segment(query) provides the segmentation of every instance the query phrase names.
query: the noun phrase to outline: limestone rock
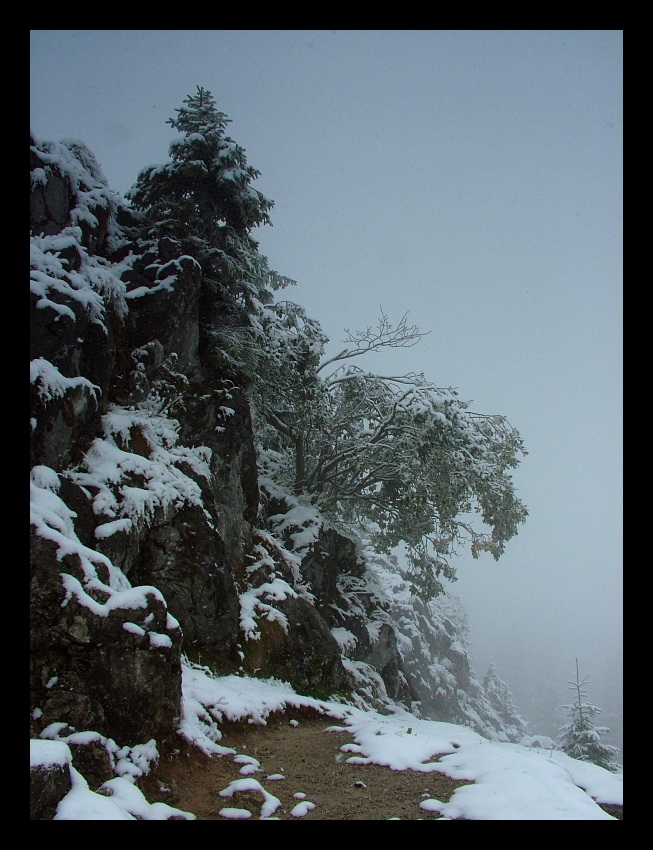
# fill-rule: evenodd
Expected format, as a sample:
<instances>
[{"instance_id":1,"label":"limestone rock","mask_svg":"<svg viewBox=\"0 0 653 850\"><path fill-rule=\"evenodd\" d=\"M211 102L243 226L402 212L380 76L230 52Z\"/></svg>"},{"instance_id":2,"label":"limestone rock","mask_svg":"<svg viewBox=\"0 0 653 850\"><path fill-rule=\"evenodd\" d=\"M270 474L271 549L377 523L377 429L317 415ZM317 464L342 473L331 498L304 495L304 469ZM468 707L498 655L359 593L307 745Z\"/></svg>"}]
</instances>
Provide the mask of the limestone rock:
<instances>
[{"instance_id":1,"label":"limestone rock","mask_svg":"<svg viewBox=\"0 0 653 850\"><path fill-rule=\"evenodd\" d=\"M70 790L72 786L69 765L49 764L47 765L38 765L30 767L30 820L53 820L58 804Z\"/></svg>"},{"instance_id":2,"label":"limestone rock","mask_svg":"<svg viewBox=\"0 0 653 850\"><path fill-rule=\"evenodd\" d=\"M30 588L31 616L30 643L30 678L32 706L39 709L39 728L62 720L77 730L91 729L129 745L168 735L181 718L181 629L169 618L165 602L155 589L144 589L138 600L140 606L133 609L134 595L128 595L122 608L107 591L95 589L103 585L97 580L84 588L85 576L78 555L67 555L60 559L56 544L32 532ZM73 587L77 593L68 593L61 574L69 577L68 588ZM105 605L110 598L115 607Z\"/></svg>"}]
</instances>

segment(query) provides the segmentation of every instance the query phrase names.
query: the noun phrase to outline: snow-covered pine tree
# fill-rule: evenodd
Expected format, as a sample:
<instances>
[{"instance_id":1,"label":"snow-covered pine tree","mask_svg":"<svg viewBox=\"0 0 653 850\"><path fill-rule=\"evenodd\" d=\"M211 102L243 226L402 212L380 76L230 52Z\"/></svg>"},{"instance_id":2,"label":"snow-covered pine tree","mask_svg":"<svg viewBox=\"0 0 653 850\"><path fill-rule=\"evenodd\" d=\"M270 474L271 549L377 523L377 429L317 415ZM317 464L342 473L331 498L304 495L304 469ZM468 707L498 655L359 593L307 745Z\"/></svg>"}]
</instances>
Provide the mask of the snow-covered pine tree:
<instances>
[{"instance_id":1,"label":"snow-covered pine tree","mask_svg":"<svg viewBox=\"0 0 653 850\"><path fill-rule=\"evenodd\" d=\"M511 741L519 741L527 732L527 723L520 715L514 702L512 694L508 686L498 675L496 667L491 661L483 681L484 692L493 710L499 718Z\"/></svg>"},{"instance_id":2,"label":"snow-covered pine tree","mask_svg":"<svg viewBox=\"0 0 653 850\"><path fill-rule=\"evenodd\" d=\"M200 263L205 274L214 278L220 272L237 281L240 275L246 279L255 269L249 268L258 244L250 237L250 230L262 224L270 224L269 212L274 204L251 185L261 173L248 164L244 149L224 133L230 119L217 109L211 92L198 86L196 94L188 96L174 118L167 122L182 135L170 145L170 162L165 165L153 165L141 171L135 185L128 194L135 208L147 214L153 236L173 236Z\"/></svg>"},{"instance_id":3,"label":"snow-covered pine tree","mask_svg":"<svg viewBox=\"0 0 653 850\"><path fill-rule=\"evenodd\" d=\"M602 710L585 700L586 694L584 686L588 680L587 676L580 681L578 666L578 661L576 658L576 679L570 682L570 690L575 691L575 702L562 707L567 710L568 722L559 729L559 746L567 755L578 760L591 762L615 773L621 767L615 759L621 753L618 748L601 742L600 738L608 732L609 728L594 725L594 719Z\"/></svg>"},{"instance_id":4,"label":"snow-covered pine tree","mask_svg":"<svg viewBox=\"0 0 653 850\"><path fill-rule=\"evenodd\" d=\"M184 100L184 104L168 123L182 135L171 143L169 150L171 161L164 165L150 166L141 171L135 185L128 194L135 208L146 212L150 225L150 232L153 237L170 236L180 241L187 252L200 262L205 276L229 280L235 287L247 291L258 270L257 243L250 237L250 231L257 226L270 223L269 212L273 204L251 185L261 172L248 165L244 149L224 133L230 119L217 109L212 94L207 90L197 86L197 92Z\"/></svg>"},{"instance_id":5,"label":"snow-covered pine tree","mask_svg":"<svg viewBox=\"0 0 653 850\"><path fill-rule=\"evenodd\" d=\"M169 145L170 162L144 168L127 196L136 210L144 214L146 237L154 240L168 237L178 242L183 252L193 257L201 265L203 290L201 322L204 329L199 347L209 354L217 352L237 366L256 359L251 353L256 332L251 317L260 311L260 305L272 301L272 291L292 282L270 270L251 233L255 227L270 223L269 212L274 203L251 185L261 173L248 164L244 149L224 133L231 120L217 108L211 92L198 86L196 93L188 96L169 123L181 135Z\"/></svg>"}]
</instances>

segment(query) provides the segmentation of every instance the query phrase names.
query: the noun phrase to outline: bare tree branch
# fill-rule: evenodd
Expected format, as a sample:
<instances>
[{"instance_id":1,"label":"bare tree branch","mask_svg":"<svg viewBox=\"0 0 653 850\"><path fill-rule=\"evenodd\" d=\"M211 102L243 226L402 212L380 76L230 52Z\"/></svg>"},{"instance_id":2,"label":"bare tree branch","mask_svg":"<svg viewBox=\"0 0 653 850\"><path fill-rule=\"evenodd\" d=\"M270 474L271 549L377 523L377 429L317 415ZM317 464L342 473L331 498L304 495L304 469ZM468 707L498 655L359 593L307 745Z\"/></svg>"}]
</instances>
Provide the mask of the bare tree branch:
<instances>
[{"instance_id":1,"label":"bare tree branch","mask_svg":"<svg viewBox=\"0 0 653 850\"><path fill-rule=\"evenodd\" d=\"M404 314L395 327L381 308L378 323L376 327L369 326L366 330L351 332L345 328L346 336L343 342L351 343L352 347L346 348L336 355L321 362L317 370L318 373L332 363L346 360L385 348L403 348L415 346L422 337L428 335L429 332L419 332L417 325L408 325L407 319L408 313Z\"/></svg>"}]
</instances>

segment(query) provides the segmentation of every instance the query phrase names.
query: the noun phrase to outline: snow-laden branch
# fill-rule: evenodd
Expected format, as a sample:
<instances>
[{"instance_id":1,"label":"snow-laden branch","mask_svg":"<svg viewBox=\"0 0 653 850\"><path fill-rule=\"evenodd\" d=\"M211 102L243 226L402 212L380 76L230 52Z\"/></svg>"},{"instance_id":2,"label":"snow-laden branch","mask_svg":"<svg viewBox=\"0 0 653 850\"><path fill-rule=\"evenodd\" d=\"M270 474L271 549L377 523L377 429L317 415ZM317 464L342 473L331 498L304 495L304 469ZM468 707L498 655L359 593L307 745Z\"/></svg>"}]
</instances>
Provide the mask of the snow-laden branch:
<instances>
[{"instance_id":1,"label":"snow-laden branch","mask_svg":"<svg viewBox=\"0 0 653 850\"><path fill-rule=\"evenodd\" d=\"M375 544L384 551L404 542L414 576L454 576L449 560L459 546L469 543L473 557L487 551L497 559L528 513L514 492L508 470L518 465L518 454L525 454L520 436L501 415L486 415L469 410L470 404L460 399L455 388L438 386L417 372L383 376L363 370L349 361L368 352L414 345L423 335L403 317L395 327L382 312L378 327L348 334L345 348L335 356L321 361L324 339L318 324L310 321L298 307L283 302L269 309L261 323L272 335L261 359L254 411L267 430L261 437L262 450L268 451L280 483L338 522L371 524L377 530ZM427 592L437 592L437 581L424 580ZM323 379L320 374L328 365L334 366Z\"/></svg>"}]
</instances>

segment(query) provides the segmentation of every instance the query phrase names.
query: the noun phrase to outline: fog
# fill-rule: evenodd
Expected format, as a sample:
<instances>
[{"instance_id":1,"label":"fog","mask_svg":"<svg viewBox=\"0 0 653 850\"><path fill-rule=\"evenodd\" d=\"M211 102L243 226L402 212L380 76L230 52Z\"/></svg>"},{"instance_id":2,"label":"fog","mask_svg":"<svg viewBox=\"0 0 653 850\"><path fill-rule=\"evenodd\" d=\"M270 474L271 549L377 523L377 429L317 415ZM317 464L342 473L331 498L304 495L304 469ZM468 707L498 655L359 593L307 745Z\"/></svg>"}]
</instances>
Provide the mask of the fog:
<instances>
[{"instance_id":1,"label":"fog","mask_svg":"<svg viewBox=\"0 0 653 850\"><path fill-rule=\"evenodd\" d=\"M454 386L479 412L503 414L521 432L528 453L513 476L530 515L501 559L457 557L458 581L450 585L469 613L472 666L481 678L492 660L533 730L556 737L577 657L589 700L604 710L600 720L613 729L609 741L622 747L622 412L622 35L620 31L231 30L227 31L37 30L31 33L31 129L39 139L79 138L96 154L112 188L125 193L143 166L166 161L173 132L166 121L198 85L208 88L232 122L228 131L261 174L255 186L274 201L272 224L255 234L273 269L298 281L288 295L322 323L335 348L344 331L373 325L381 307L396 322L406 313L427 335L417 347L372 359L368 367L421 372L441 386Z\"/></svg>"}]
</instances>

